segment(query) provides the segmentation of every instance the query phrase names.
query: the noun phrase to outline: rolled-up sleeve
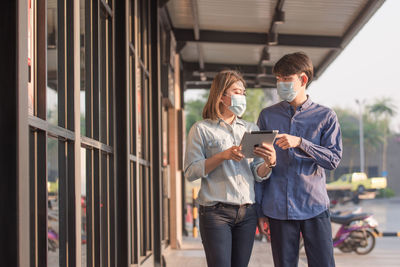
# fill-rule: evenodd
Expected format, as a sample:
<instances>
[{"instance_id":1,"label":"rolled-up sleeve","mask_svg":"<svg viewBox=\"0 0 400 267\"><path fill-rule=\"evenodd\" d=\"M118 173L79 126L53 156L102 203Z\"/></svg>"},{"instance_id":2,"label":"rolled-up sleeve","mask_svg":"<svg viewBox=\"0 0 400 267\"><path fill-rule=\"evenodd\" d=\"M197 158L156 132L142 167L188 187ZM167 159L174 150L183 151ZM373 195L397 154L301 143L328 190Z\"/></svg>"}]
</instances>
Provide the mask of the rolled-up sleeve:
<instances>
[{"instance_id":1,"label":"rolled-up sleeve","mask_svg":"<svg viewBox=\"0 0 400 267\"><path fill-rule=\"evenodd\" d=\"M308 140L302 138L302 140L299 148L309 155L317 164L326 169L331 170L335 169L338 165L342 157L342 143L340 127L336 114L332 114L334 115L328 120L327 126L321 136L321 145L317 145Z\"/></svg>"},{"instance_id":2,"label":"rolled-up sleeve","mask_svg":"<svg viewBox=\"0 0 400 267\"><path fill-rule=\"evenodd\" d=\"M266 217L265 216L262 210L262 205L264 193L265 179L264 182L259 182L255 183L255 194L256 208L257 216L258 218L262 217Z\"/></svg>"},{"instance_id":3,"label":"rolled-up sleeve","mask_svg":"<svg viewBox=\"0 0 400 267\"><path fill-rule=\"evenodd\" d=\"M266 176L262 177L259 176L257 171L259 167L263 164L264 164L264 160L261 158L254 158L253 162L250 165L252 171L255 179L257 182L261 182L269 178L271 174L271 170Z\"/></svg>"},{"instance_id":4,"label":"rolled-up sleeve","mask_svg":"<svg viewBox=\"0 0 400 267\"><path fill-rule=\"evenodd\" d=\"M269 172L266 176L262 177L259 176L257 171L260 166L264 163L264 160L261 158L257 157L250 163L250 167L254 176L254 177L257 182L261 182L269 178L271 174L271 172ZM254 124L252 124L251 127L251 131L259 131L260 129L258 125Z\"/></svg>"},{"instance_id":5,"label":"rolled-up sleeve","mask_svg":"<svg viewBox=\"0 0 400 267\"><path fill-rule=\"evenodd\" d=\"M187 140L186 150L185 155L184 172L185 178L189 181L193 181L203 177L206 177L205 172L205 159L206 161L205 153L204 144L200 130L197 124L194 124L189 132Z\"/></svg>"}]
</instances>

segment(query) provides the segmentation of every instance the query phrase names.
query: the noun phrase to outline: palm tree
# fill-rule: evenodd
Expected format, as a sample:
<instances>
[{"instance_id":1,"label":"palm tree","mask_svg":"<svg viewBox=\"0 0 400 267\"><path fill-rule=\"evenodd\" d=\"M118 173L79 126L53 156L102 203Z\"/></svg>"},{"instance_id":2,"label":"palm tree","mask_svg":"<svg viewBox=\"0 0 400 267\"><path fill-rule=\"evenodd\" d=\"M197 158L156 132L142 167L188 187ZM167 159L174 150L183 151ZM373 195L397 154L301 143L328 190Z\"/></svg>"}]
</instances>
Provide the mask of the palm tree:
<instances>
[{"instance_id":1,"label":"palm tree","mask_svg":"<svg viewBox=\"0 0 400 267\"><path fill-rule=\"evenodd\" d=\"M396 106L393 104L392 99L388 98L383 98L375 101L375 103L369 106L368 109L370 113L374 115L376 120L381 120L382 124L383 135L383 139L382 162L382 171L387 171L387 165L386 161L387 161L386 157L387 151L387 138L390 132L389 126L390 122L390 118L396 115Z\"/></svg>"},{"instance_id":2,"label":"palm tree","mask_svg":"<svg viewBox=\"0 0 400 267\"><path fill-rule=\"evenodd\" d=\"M340 125L342 136L342 140L344 149L344 153L348 153L350 161L349 162L349 168L348 172L353 172L355 153L359 147L358 137L359 135L358 120L357 116L353 114L351 110L344 109L336 107L334 109L338 117Z\"/></svg>"}]
</instances>

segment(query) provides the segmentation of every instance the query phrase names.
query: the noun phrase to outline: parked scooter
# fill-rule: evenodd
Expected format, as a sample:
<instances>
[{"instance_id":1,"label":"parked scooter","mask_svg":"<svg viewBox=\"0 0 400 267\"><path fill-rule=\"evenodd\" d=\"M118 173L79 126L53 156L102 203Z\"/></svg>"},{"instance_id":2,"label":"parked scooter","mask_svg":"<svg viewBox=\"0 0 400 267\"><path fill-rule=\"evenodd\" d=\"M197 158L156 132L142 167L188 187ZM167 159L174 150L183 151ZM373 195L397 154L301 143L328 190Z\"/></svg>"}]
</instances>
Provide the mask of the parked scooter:
<instances>
[{"instance_id":1,"label":"parked scooter","mask_svg":"<svg viewBox=\"0 0 400 267\"><path fill-rule=\"evenodd\" d=\"M337 232L333 240L333 245L338 248L343 252L351 252L353 251L360 255L365 255L372 251L375 245L375 234L379 232L375 229L378 225L377 221L372 217L372 214L367 213L363 213L355 214L351 214L342 216L338 215L331 215L331 221L335 223L341 224L341 226Z\"/></svg>"},{"instance_id":2,"label":"parked scooter","mask_svg":"<svg viewBox=\"0 0 400 267\"><path fill-rule=\"evenodd\" d=\"M378 224L377 222L370 213L360 213L360 207L354 211L350 213L346 213L342 214L339 212L332 212L330 218L331 222L336 223L341 225L333 239L333 246L338 248L343 252L347 253L354 252L360 255L365 255L371 252L375 246L375 235L378 234L377 228ZM300 249L304 244L302 237L300 237Z\"/></svg>"}]
</instances>

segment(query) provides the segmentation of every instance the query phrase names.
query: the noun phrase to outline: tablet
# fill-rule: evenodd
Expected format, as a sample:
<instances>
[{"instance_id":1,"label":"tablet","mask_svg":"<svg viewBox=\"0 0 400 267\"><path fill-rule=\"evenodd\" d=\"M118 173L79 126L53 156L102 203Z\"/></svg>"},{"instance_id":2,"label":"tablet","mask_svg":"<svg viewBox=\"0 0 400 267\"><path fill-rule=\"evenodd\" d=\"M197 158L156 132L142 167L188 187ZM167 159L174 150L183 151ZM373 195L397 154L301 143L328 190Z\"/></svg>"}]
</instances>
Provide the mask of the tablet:
<instances>
[{"instance_id":1,"label":"tablet","mask_svg":"<svg viewBox=\"0 0 400 267\"><path fill-rule=\"evenodd\" d=\"M254 147L260 146L263 142L271 144L275 141L276 135L277 135L279 131L277 130L264 130L262 131L258 131L246 132L243 136L241 141L242 149L241 153L247 158L250 158L259 157L253 153Z\"/></svg>"}]
</instances>

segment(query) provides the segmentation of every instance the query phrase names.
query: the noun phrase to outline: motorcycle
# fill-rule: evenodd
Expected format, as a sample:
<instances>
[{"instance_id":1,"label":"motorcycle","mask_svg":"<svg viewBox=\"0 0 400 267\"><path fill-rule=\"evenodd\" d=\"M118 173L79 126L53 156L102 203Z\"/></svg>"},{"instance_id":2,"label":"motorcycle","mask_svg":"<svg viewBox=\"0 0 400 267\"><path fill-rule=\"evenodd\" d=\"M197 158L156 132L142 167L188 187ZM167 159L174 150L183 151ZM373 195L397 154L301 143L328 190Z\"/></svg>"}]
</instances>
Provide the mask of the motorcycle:
<instances>
[{"instance_id":1,"label":"motorcycle","mask_svg":"<svg viewBox=\"0 0 400 267\"><path fill-rule=\"evenodd\" d=\"M341 225L333 239L333 246L346 253L354 252L360 255L365 255L371 252L375 246L375 237L378 233L377 227L379 225L370 213L360 213L360 209L349 213L332 212L330 218L331 222L336 223ZM305 245L302 236L300 238L300 248Z\"/></svg>"}]
</instances>

